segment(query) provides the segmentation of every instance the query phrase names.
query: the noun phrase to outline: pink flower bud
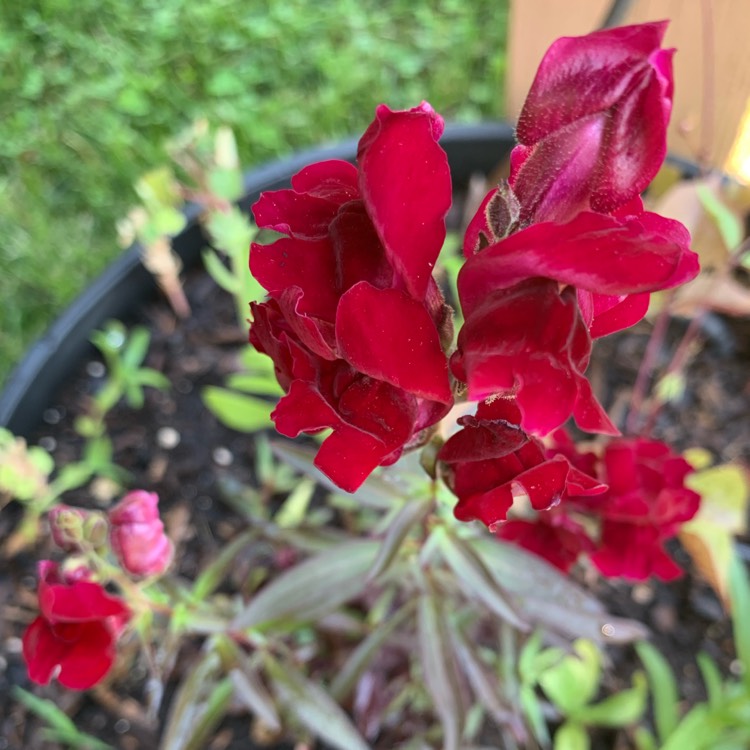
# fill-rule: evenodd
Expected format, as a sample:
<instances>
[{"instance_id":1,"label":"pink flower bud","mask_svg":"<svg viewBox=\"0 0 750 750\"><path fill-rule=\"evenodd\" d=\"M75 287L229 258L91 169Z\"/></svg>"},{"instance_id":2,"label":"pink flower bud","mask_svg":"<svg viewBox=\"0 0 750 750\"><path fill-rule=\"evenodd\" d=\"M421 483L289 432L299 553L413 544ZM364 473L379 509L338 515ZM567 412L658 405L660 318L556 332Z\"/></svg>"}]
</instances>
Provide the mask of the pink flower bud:
<instances>
[{"instance_id":1,"label":"pink flower bud","mask_svg":"<svg viewBox=\"0 0 750 750\"><path fill-rule=\"evenodd\" d=\"M162 574L170 564L173 556L173 545L164 532L164 527L158 512L158 494L141 490L137 490L127 494L120 502L109 511L111 545L123 568L132 574L138 576L150 576Z\"/></svg>"}]
</instances>

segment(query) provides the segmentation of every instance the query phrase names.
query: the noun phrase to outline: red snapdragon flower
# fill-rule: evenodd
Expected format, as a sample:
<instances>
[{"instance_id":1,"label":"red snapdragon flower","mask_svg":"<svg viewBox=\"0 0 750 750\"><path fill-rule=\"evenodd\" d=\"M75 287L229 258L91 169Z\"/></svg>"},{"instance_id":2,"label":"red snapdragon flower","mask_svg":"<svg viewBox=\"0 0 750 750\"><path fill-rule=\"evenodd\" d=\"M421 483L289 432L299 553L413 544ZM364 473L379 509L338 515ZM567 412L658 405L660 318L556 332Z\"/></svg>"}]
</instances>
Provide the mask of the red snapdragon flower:
<instances>
[{"instance_id":1,"label":"red snapdragon flower","mask_svg":"<svg viewBox=\"0 0 750 750\"><path fill-rule=\"evenodd\" d=\"M584 374L590 357L591 339L628 327L646 313L649 293L681 284L698 274L698 257L689 248L689 232L679 223L645 211L637 193L648 184L663 160L671 91L671 52L658 49L664 24L646 24L557 41L543 62L520 121L510 183L490 192L467 229L464 244L466 261L458 276L458 292L465 320L451 364L454 375L467 383L469 399L478 400L495 395L516 396L525 432L545 436L573 415L581 429L618 434L592 393ZM642 124L631 128L630 117Z\"/></svg>"},{"instance_id":2,"label":"red snapdragon flower","mask_svg":"<svg viewBox=\"0 0 750 750\"><path fill-rule=\"evenodd\" d=\"M140 576L160 575L167 569L172 560L174 549L171 541L164 532L164 526L159 516L158 505L158 494L137 489L125 495L120 502L108 511L110 526L110 542L113 550L123 568L133 575Z\"/></svg>"},{"instance_id":3,"label":"red snapdragon flower","mask_svg":"<svg viewBox=\"0 0 750 750\"><path fill-rule=\"evenodd\" d=\"M460 521L480 520L493 530L503 522L515 499L525 495L534 510L541 511L557 504L568 494L583 495L602 493L607 487L576 468L562 455L548 456L542 444L522 431L518 426L520 419L519 407L511 400L496 399L479 403L475 416L462 417L457 421L463 428L447 440L437 456L445 467L445 477L448 485L459 499L453 513Z\"/></svg>"},{"instance_id":4,"label":"red snapdragon flower","mask_svg":"<svg viewBox=\"0 0 750 750\"><path fill-rule=\"evenodd\" d=\"M82 690L92 687L104 678L114 664L116 639L130 616L130 611L122 600L107 593L101 585L87 580L91 572L81 568L71 573L63 572L56 563L44 560L39 562L39 583L38 594L41 613L29 626L23 636L23 651L31 681L46 685L55 674L62 685L71 689Z\"/></svg>"},{"instance_id":5,"label":"red snapdragon flower","mask_svg":"<svg viewBox=\"0 0 750 750\"><path fill-rule=\"evenodd\" d=\"M411 110L393 112L382 104L358 145L358 167L338 160L310 165L292 178L292 189L264 193L252 208L257 224L288 235L269 245L252 244L250 260L251 271L269 293L270 301L252 305L251 344L273 358L278 381L287 391L272 415L279 433L291 436L333 428L316 455L315 464L339 486L353 492L376 466L395 462L404 448L422 441L422 433L446 414L453 401L443 343L450 341L450 316L431 273L445 238L445 217L451 201L451 180L446 155L437 142L443 130L443 120L425 103Z\"/></svg>"},{"instance_id":6,"label":"red snapdragon flower","mask_svg":"<svg viewBox=\"0 0 750 750\"><path fill-rule=\"evenodd\" d=\"M547 460L563 457L581 473L599 481L603 491L597 494L568 492L560 503L531 517L514 519L496 526L494 530L497 536L532 551L566 572L582 552L586 553L602 574L608 577L623 577L632 581L643 581L653 575L664 580L671 580L681 575L681 570L664 549L664 542L678 534L680 527L698 512L701 496L684 486L685 477L693 471L692 466L662 441L639 438L621 438L608 443L601 458L590 452L578 452L566 433L558 430L553 437L553 445L547 451ZM589 519L588 528L579 521L585 517ZM599 525L599 538L592 530Z\"/></svg>"},{"instance_id":7,"label":"red snapdragon flower","mask_svg":"<svg viewBox=\"0 0 750 750\"><path fill-rule=\"evenodd\" d=\"M612 441L606 448L600 473L610 489L593 502L582 498L577 501L602 519L601 537L596 551L591 556L592 561L605 576L621 576L633 581L642 581L652 575L667 581L679 577L683 572L664 549L664 542L677 535L682 524L694 517L700 506L700 495L684 486L685 477L694 471L689 463L661 441L638 438L629 438Z\"/></svg>"}]
</instances>

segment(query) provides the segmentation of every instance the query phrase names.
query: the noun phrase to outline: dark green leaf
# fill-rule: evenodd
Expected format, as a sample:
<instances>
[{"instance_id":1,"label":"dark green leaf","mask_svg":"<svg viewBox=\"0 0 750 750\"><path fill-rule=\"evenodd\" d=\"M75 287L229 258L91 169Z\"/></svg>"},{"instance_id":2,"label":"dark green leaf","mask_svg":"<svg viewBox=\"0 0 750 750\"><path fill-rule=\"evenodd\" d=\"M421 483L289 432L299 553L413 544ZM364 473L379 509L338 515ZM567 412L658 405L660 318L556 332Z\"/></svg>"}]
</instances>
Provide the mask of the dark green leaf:
<instances>
[{"instance_id":1,"label":"dark green leaf","mask_svg":"<svg viewBox=\"0 0 750 750\"><path fill-rule=\"evenodd\" d=\"M247 664L241 667L231 670L229 676L234 686L237 697L243 703L272 731L277 732L281 730L281 723L273 699L266 689L261 680L257 669L251 668Z\"/></svg>"},{"instance_id":2,"label":"dark green leaf","mask_svg":"<svg viewBox=\"0 0 750 750\"><path fill-rule=\"evenodd\" d=\"M216 590L235 563L237 555L257 538L257 531L253 529L241 534L234 539L219 552L197 578L193 586L192 595L197 601L202 601Z\"/></svg>"},{"instance_id":3,"label":"dark green leaf","mask_svg":"<svg viewBox=\"0 0 750 750\"><path fill-rule=\"evenodd\" d=\"M356 682L367 667L376 657L383 645L387 642L391 635L414 611L414 601L408 603L382 623L375 627L369 635L363 640L349 656L343 666L339 669L330 689L330 693L335 699L340 701L347 697L354 688Z\"/></svg>"}]
</instances>

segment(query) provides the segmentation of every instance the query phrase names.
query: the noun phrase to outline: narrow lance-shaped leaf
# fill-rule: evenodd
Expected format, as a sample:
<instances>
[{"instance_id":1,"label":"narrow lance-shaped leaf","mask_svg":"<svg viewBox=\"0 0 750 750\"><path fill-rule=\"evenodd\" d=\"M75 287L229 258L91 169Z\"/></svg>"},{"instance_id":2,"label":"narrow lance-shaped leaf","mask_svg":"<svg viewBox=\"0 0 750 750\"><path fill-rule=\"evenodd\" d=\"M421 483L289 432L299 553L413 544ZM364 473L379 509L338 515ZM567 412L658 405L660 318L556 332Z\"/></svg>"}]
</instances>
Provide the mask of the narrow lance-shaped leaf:
<instances>
[{"instance_id":1,"label":"narrow lance-shaped leaf","mask_svg":"<svg viewBox=\"0 0 750 750\"><path fill-rule=\"evenodd\" d=\"M450 634L458 659L460 667L468 679L475 694L481 704L492 718L501 725L511 722L514 717L510 706L503 704L500 698L501 692L501 687L497 679L480 659L473 649L467 642L457 626L452 624Z\"/></svg>"},{"instance_id":2,"label":"narrow lance-shaped leaf","mask_svg":"<svg viewBox=\"0 0 750 750\"><path fill-rule=\"evenodd\" d=\"M223 289L231 294L236 294L241 288L241 283L239 279L235 277L214 251L210 249L205 249L202 254L203 265L216 284Z\"/></svg>"},{"instance_id":3,"label":"narrow lance-shaped leaf","mask_svg":"<svg viewBox=\"0 0 750 750\"><path fill-rule=\"evenodd\" d=\"M212 734L224 718L229 708L234 690L230 677L226 677L216 683L203 704L201 713L191 728L190 736L180 750L203 750L208 744Z\"/></svg>"},{"instance_id":4,"label":"narrow lance-shaped leaf","mask_svg":"<svg viewBox=\"0 0 750 750\"><path fill-rule=\"evenodd\" d=\"M357 681L368 665L376 656L395 630L413 614L415 607L413 601L404 606L384 622L378 625L356 648L350 655L336 676L331 685L330 692L335 699L340 701L350 693Z\"/></svg>"},{"instance_id":5,"label":"narrow lance-shaped leaf","mask_svg":"<svg viewBox=\"0 0 750 750\"><path fill-rule=\"evenodd\" d=\"M382 541L372 568L368 574L368 580L374 580L389 567L398 554L404 541L412 529L426 517L432 506L431 502L411 500L407 500L391 521L387 531Z\"/></svg>"},{"instance_id":6,"label":"narrow lance-shaped leaf","mask_svg":"<svg viewBox=\"0 0 750 750\"><path fill-rule=\"evenodd\" d=\"M255 394L275 396L282 396L284 392L273 374L258 374L236 373L229 376L226 381L227 388Z\"/></svg>"},{"instance_id":7,"label":"narrow lance-shaped leaf","mask_svg":"<svg viewBox=\"0 0 750 750\"><path fill-rule=\"evenodd\" d=\"M569 638L583 637L596 642L603 641L605 632L607 642L618 643L645 637L647 630L639 623L609 616L598 600L573 583L558 570L531 553L491 537L483 536L466 541L467 546L474 550L494 579L503 589L515 594L514 602L521 615L530 622L542 625Z\"/></svg>"},{"instance_id":8,"label":"narrow lance-shaped leaf","mask_svg":"<svg viewBox=\"0 0 750 750\"><path fill-rule=\"evenodd\" d=\"M679 701L677 683L669 663L654 646L644 640L636 644L636 651L646 670L650 684L653 703L654 718L658 737L663 744L678 725L679 718Z\"/></svg>"},{"instance_id":9,"label":"narrow lance-shaped leaf","mask_svg":"<svg viewBox=\"0 0 750 750\"><path fill-rule=\"evenodd\" d=\"M440 550L446 562L451 568L472 598L481 602L494 614L510 623L520 630L528 630L528 625L520 617L497 581L493 579L483 562L470 547L457 538L445 533L440 536Z\"/></svg>"},{"instance_id":10,"label":"narrow lance-shaped leaf","mask_svg":"<svg viewBox=\"0 0 750 750\"><path fill-rule=\"evenodd\" d=\"M345 713L332 697L319 685L311 681L292 665L288 663L281 664L266 654L265 666L275 693L278 699L287 712L306 728L328 744L340 750L369 750L367 744Z\"/></svg>"},{"instance_id":11,"label":"narrow lance-shaped leaf","mask_svg":"<svg viewBox=\"0 0 750 750\"><path fill-rule=\"evenodd\" d=\"M173 701L160 747L160 750L184 750L193 734L196 726L206 712L211 695L220 680L221 661L217 652L209 648L197 664L188 672L188 676L181 684Z\"/></svg>"},{"instance_id":12,"label":"narrow lance-shaped leaf","mask_svg":"<svg viewBox=\"0 0 750 750\"><path fill-rule=\"evenodd\" d=\"M239 553L257 537L257 530L249 530L239 535L226 546L200 574L193 585L192 595L196 600L201 601L215 591L234 564Z\"/></svg>"},{"instance_id":13,"label":"narrow lance-shaped leaf","mask_svg":"<svg viewBox=\"0 0 750 750\"><path fill-rule=\"evenodd\" d=\"M606 698L594 705L587 706L576 712L575 716L577 720L589 725L609 727L618 727L627 726L640 720L646 708L646 701L648 692L646 679L642 672L636 672L633 677L633 686L628 689L622 690Z\"/></svg>"},{"instance_id":14,"label":"narrow lance-shaped leaf","mask_svg":"<svg viewBox=\"0 0 750 750\"><path fill-rule=\"evenodd\" d=\"M745 564L735 552L730 563L729 576L729 583L732 611L732 619L734 639L738 657L744 667L743 679L746 685L750 686L750 582Z\"/></svg>"},{"instance_id":15,"label":"narrow lance-shaped leaf","mask_svg":"<svg viewBox=\"0 0 750 750\"><path fill-rule=\"evenodd\" d=\"M287 497L279 509L274 516L274 523L282 528L293 528L301 525L304 519L315 489L315 484L309 478L301 481Z\"/></svg>"},{"instance_id":16,"label":"narrow lance-shaped leaf","mask_svg":"<svg viewBox=\"0 0 750 750\"><path fill-rule=\"evenodd\" d=\"M434 701L444 731L443 746L444 750L458 750L462 733L464 712L454 669L455 659L440 611L440 605L436 596L424 593L420 599L419 606L418 627L422 667L426 686Z\"/></svg>"},{"instance_id":17,"label":"narrow lance-shaped leaf","mask_svg":"<svg viewBox=\"0 0 750 750\"><path fill-rule=\"evenodd\" d=\"M712 709L718 708L722 705L724 690L722 676L714 660L706 652L700 652L696 658L706 690L708 702Z\"/></svg>"},{"instance_id":18,"label":"narrow lance-shaped leaf","mask_svg":"<svg viewBox=\"0 0 750 750\"><path fill-rule=\"evenodd\" d=\"M363 591L366 576L373 563L378 550L378 542L367 540L342 544L313 557L285 572L258 593L237 617L232 625L233 629L266 628L283 623L289 625L295 622L313 621L328 613Z\"/></svg>"},{"instance_id":19,"label":"narrow lance-shaped leaf","mask_svg":"<svg viewBox=\"0 0 750 750\"><path fill-rule=\"evenodd\" d=\"M273 700L260 679L257 669L252 669L244 665L241 669L237 668L230 671L229 676L232 682L237 698L243 703L266 725L274 732L281 731L281 723Z\"/></svg>"}]
</instances>

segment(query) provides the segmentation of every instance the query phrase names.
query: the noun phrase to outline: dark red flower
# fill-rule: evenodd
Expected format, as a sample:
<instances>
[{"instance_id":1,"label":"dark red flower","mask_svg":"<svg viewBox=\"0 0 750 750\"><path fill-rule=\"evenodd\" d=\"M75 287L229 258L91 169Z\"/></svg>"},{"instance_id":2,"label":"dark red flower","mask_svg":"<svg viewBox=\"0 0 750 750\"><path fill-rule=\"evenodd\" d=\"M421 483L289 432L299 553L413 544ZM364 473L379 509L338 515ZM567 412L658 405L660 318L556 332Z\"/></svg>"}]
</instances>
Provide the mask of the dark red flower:
<instances>
[{"instance_id":1,"label":"dark red flower","mask_svg":"<svg viewBox=\"0 0 750 750\"><path fill-rule=\"evenodd\" d=\"M693 470L689 463L662 441L632 438L613 441L606 448L600 477L609 485L608 491L593 501L581 498L575 501L602 519L601 538L596 552L590 556L592 561L605 576L620 576L635 581L645 580L652 575L665 580L672 580L683 572L665 551L664 542L678 533L682 524L694 517L699 508L700 495L685 487L684 480Z\"/></svg>"},{"instance_id":2,"label":"dark red flower","mask_svg":"<svg viewBox=\"0 0 750 750\"><path fill-rule=\"evenodd\" d=\"M113 550L123 568L133 575L140 576L161 575L170 565L173 555L173 545L164 532L164 526L159 516L158 505L158 494L137 489L125 495L120 502L108 511L110 526L110 542Z\"/></svg>"},{"instance_id":3,"label":"dark red flower","mask_svg":"<svg viewBox=\"0 0 750 750\"><path fill-rule=\"evenodd\" d=\"M519 144L512 153L510 184L521 206L521 225L545 221L566 222L582 210L592 210L608 213L636 197L648 186L662 164L666 151L666 131L672 104L672 51L659 48L668 23L656 22L595 32L582 37L564 37L553 43L543 58L519 118L516 132Z\"/></svg>"},{"instance_id":4,"label":"dark red flower","mask_svg":"<svg viewBox=\"0 0 750 750\"><path fill-rule=\"evenodd\" d=\"M564 499L560 504L537 514L533 520L521 518L508 520L496 526L495 533L498 538L511 542L537 555L564 572L568 572L582 553L590 553L596 548L584 526L569 515L566 507L567 503Z\"/></svg>"},{"instance_id":5,"label":"dark red flower","mask_svg":"<svg viewBox=\"0 0 750 750\"><path fill-rule=\"evenodd\" d=\"M91 688L104 678L114 663L116 638L131 614L122 600L107 593L101 585L87 580L88 571L81 569L73 573L64 573L55 562L41 561L39 565L39 583L38 594L41 613L29 626L23 637L23 651L31 681L46 685L54 675L64 687L80 690Z\"/></svg>"},{"instance_id":6,"label":"dark red flower","mask_svg":"<svg viewBox=\"0 0 750 750\"><path fill-rule=\"evenodd\" d=\"M253 208L257 224L289 235L269 245L252 244L250 264L254 275L268 291L271 301L252 305L251 343L274 360L277 377L287 392L272 415L279 431L287 436L333 428L316 456L316 465L343 489L354 491L376 466L395 461L406 446L419 443L422 432L441 418L453 402L443 344L451 339L449 312L431 274L445 237L445 217L451 201L451 181L446 155L437 143L444 121L425 103L409 111L393 112L382 104L358 146L359 169L345 162L331 161L308 166L292 179L292 189L264 193Z\"/></svg>"},{"instance_id":7,"label":"dark red flower","mask_svg":"<svg viewBox=\"0 0 750 750\"><path fill-rule=\"evenodd\" d=\"M462 417L457 421L463 428L448 440L437 455L445 466L445 477L448 485L459 499L453 513L460 521L480 520L494 531L504 521L515 499L527 497L532 509L540 511L557 504L565 494L585 495L601 492L606 488L594 479L575 468L561 455L548 458L545 449L539 441L530 437L519 428L520 411L512 400L496 399L479 403L475 416Z\"/></svg>"},{"instance_id":8,"label":"dark red flower","mask_svg":"<svg viewBox=\"0 0 750 750\"><path fill-rule=\"evenodd\" d=\"M478 400L494 395L515 395L522 413L521 427L532 434L544 435L563 424L572 414L582 429L610 434L618 434L592 394L584 374L590 358L591 338L629 326L645 314L649 292L678 285L694 277L698 270L698 256L689 249L689 234L680 223L646 212L624 216L582 212L566 224L538 223L498 240L489 212L480 208L467 230L464 247L467 259L458 276L458 291L465 320L451 365L454 376L467 383L469 399ZM552 402L546 394L556 394Z\"/></svg>"}]
</instances>

